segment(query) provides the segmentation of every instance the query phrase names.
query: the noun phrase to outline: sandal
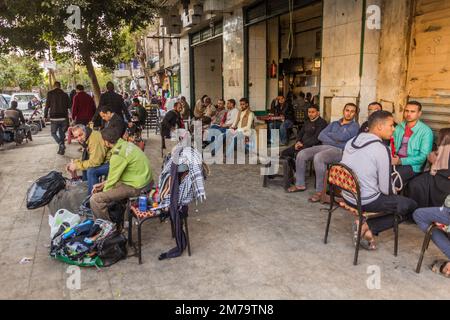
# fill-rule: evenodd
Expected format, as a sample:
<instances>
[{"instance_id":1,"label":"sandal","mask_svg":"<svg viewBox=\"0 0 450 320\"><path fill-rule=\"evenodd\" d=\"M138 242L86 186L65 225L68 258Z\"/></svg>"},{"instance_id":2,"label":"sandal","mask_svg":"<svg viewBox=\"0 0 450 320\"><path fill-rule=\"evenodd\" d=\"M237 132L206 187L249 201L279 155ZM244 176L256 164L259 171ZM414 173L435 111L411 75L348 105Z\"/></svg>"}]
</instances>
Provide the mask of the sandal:
<instances>
[{"instance_id":1,"label":"sandal","mask_svg":"<svg viewBox=\"0 0 450 320\"><path fill-rule=\"evenodd\" d=\"M361 236L360 242L360 246L364 249L369 251L373 251L377 249L374 239L370 240L369 240L365 238L364 237L369 230L366 230ZM354 221L352 225L353 237L353 244L356 248L358 236L358 224Z\"/></svg>"},{"instance_id":2,"label":"sandal","mask_svg":"<svg viewBox=\"0 0 450 320\"><path fill-rule=\"evenodd\" d=\"M292 193L303 192L306 190L306 187L303 187L294 186L290 187L287 191L288 193Z\"/></svg>"},{"instance_id":3,"label":"sandal","mask_svg":"<svg viewBox=\"0 0 450 320\"><path fill-rule=\"evenodd\" d=\"M319 202L321 199L321 195L322 193L320 192L315 193L312 197L311 196L308 200L313 203Z\"/></svg>"},{"instance_id":4,"label":"sandal","mask_svg":"<svg viewBox=\"0 0 450 320\"><path fill-rule=\"evenodd\" d=\"M431 266L431 271L440 275L446 278L450 278L450 273L446 273L443 271L447 264L450 263L450 261L444 260L436 260Z\"/></svg>"}]
</instances>

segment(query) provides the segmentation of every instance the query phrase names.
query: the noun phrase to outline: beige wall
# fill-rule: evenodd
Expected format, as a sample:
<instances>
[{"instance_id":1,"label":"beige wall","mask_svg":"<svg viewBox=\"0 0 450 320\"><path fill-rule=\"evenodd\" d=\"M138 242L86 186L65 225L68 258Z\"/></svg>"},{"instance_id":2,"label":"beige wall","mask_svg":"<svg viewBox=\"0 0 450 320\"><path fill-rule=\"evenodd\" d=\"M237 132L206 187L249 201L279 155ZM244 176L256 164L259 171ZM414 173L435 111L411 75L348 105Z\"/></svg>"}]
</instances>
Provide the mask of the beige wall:
<instances>
[{"instance_id":1,"label":"beige wall","mask_svg":"<svg viewBox=\"0 0 450 320\"><path fill-rule=\"evenodd\" d=\"M237 101L244 96L244 44L243 21L243 16L242 9L238 9L233 12L233 15L228 14L224 15L223 24L223 61L224 93L224 99L234 99Z\"/></svg>"},{"instance_id":2,"label":"beige wall","mask_svg":"<svg viewBox=\"0 0 450 320\"><path fill-rule=\"evenodd\" d=\"M266 110L266 79L267 75L266 66L266 22L262 22L258 24L252 25L249 29L248 49L249 69L249 100L252 110L257 111L262 111Z\"/></svg>"},{"instance_id":3,"label":"beige wall","mask_svg":"<svg viewBox=\"0 0 450 320\"><path fill-rule=\"evenodd\" d=\"M222 37L207 42L194 48L194 58L195 80L195 101L202 97L205 94L212 98L212 102L216 103L218 98L222 98Z\"/></svg>"},{"instance_id":4,"label":"beige wall","mask_svg":"<svg viewBox=\"0 0 450 320\"><path fill-rule=\"evenodd\" d=\"M355 101L360 98L361 113L359 118L360 122L365 121L367 114L367 104L376 99L376 91L378 68L379 38L380 30L370 30L364 25L366 31L363 55L363 73L360 77L362 14L362 0L349 1L345 0L324 0L323 41L321 87L321 105L323 106L324 97L336 97L336 103L332 102L331 120L337 120L341 115L344 101ZM367 1L367 5L378 4L381 1Z\"/></svg>"}]
</instances>

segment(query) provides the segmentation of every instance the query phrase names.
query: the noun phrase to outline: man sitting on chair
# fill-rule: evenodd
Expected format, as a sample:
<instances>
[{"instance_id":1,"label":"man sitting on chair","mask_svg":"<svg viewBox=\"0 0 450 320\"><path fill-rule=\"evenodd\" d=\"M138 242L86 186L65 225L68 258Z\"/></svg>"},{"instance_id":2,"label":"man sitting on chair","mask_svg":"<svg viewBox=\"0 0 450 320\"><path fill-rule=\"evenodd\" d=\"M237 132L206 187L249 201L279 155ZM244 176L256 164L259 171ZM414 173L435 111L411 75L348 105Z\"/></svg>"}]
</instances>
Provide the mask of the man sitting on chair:
<instances>
[{"instance_id":1,"label":"man sitting on chair","mask_svg":"<svg viewBox=\"0 0 450 320\"><path fill-rule=\"evenodd\" d=\"M412 214L417 207L417 203L413 200L402 196L392 194L392 189L390 171L390 152L382 140L389 140L394 131L394 120L392 114L386 111L377 111L370 116L368 122L369 132L360 134L346 144L341 163L349 167L357 177L360 188L362 210L368 212L375 212L396 213L406 218L407 216ZM394 224L394 219L392 215L389 215L367 220L362 227L361 236L361 246L366 249L373 250L376 248L373 236L385 230L391 229ZM342 194L345 202L354 208L356 205L356 201L350 193L343 191ZM356 240L359 220L357 218L353 224L354 236L354 243L356 246Z\"/></svg>"},{"instance_id":2,"label":"man sitting on chair","mask_svg":"<svg viewBox=\"0 0 450 320\"><path fill-rule=\"evenodd\" d=\"M83 181L87 181L88 185L88 194L92 193L93 186L99 182L99 178L108 174L109 166L109 160L110 154L102 138L101 133L83 125L79 124L74 126L72 130L73 137L82 145L84 149L83 154L81 159L73 160L66 166L66 170L75 175L77 170L83 170Z\"/></svg>"},{"instance_id":3,"label":"man sitting on chair","mask_svg":"<svg viewBox=\"0 0 450 320\"><path fill-rule=\"evenodd\" d=\"M112 155L110 161L110 166L107 180L93 186L93 194L90 200L90 205L95 217L102 219L110 220L108 209L108 205L114 201L118 201L138 196L149 184L152 180L152 171L149 160L145 154L134 144L117 137L113 129L106 128L101 133L103 139L106 147L111 148Z\"/></svg>"}]
</instances>

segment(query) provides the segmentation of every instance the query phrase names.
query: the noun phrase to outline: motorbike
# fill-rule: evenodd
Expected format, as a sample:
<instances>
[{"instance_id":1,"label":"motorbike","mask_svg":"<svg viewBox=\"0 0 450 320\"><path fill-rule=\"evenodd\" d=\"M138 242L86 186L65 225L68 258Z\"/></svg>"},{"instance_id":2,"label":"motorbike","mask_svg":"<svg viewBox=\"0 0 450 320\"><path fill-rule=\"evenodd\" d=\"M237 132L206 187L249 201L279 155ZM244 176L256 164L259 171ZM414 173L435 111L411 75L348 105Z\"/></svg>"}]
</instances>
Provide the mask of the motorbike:
<instances>
[{"instance_id":1,"label":"motorbike","mask_svg":"<svg viewBox=\"0 0 450 320\"><path fill-rule=\"evenodd\" d=\"M27 131L25 127L18 124L11 118L6 117L1 121L2 133L2 143L7 142L15 142L16 146L22 144L25 139L28 144L29 138L31 141L31 132Z\"/></svg>"}]
</instances>

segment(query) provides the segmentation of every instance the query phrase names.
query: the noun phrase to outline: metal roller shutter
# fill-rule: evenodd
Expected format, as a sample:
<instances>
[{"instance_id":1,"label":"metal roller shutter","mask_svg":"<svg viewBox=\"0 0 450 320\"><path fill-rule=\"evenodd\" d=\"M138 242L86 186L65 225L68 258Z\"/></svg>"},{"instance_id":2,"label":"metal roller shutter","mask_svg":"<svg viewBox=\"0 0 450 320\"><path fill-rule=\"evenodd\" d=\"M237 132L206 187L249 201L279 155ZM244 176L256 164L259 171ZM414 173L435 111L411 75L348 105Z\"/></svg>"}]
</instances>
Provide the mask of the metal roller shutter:
<instances>
[{"instance_id":1,"label":"metal roller shutter","mask_svg":"<svg viewBox=\"0 0 450 320\"><path fill-rule=\"evenodd\" d=\"M423 119L435 131L445 127L450 127L450 17L450 1L446 0L417 0L412 33L412 48L411 46L408 74L408 92L409 100L416 100L423 103Z\"/></svg>"}]
</instances>

